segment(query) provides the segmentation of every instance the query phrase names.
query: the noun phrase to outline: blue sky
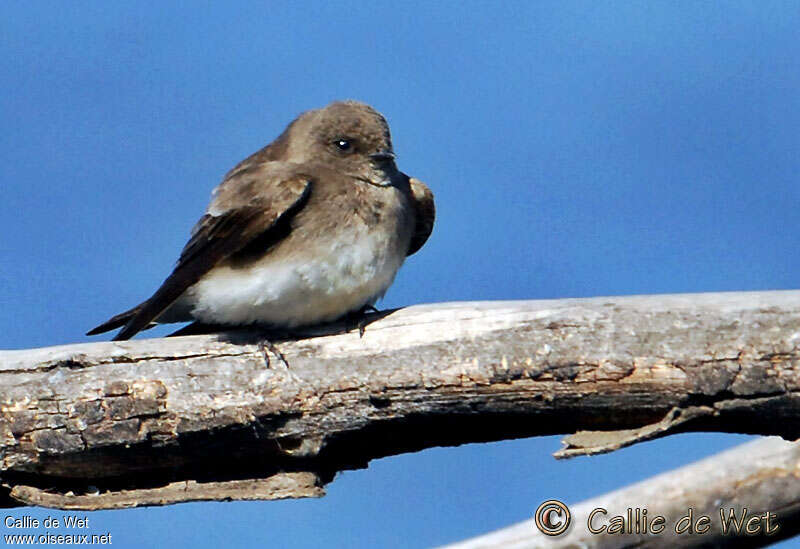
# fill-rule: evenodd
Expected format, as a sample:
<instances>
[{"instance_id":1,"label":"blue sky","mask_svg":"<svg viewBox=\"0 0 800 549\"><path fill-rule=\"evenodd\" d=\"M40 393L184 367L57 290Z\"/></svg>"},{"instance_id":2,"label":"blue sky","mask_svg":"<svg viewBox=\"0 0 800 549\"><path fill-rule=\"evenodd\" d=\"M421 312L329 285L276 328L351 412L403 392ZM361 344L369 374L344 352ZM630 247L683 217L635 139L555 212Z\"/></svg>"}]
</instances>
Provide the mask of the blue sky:
<instances>
[{"instance_id":1,"label":"blue sky","mask_svg":"<svg viewBox=\"0 0 800 549\"><path fill-rule=\"evenodd\" d=\"M297 113L348 97L371 103L389 118L400 169L427 182L436 194L438 217L432 239L404 267L381 306L394 307L423 302L798 288L800 250L800 131L800 5L790 2L533 2L309 3L300 8L274 3L5 3L0 10L0 295L0 349L24 348L85 341L85 330L150 295L168 273L220 177L238 161L274 138ZM673 437L602 456L557 462L548 455L559 447L558 436L440 449L374 461L367 470L340 474L324 499L278 502L212 503L91 514L93 533L112 532L114 545L319 547L424 547L468 537L530 517L539 502L553 497L573 503L742 442L746 437L702 433Z\"/></svg>"}]
</instances>

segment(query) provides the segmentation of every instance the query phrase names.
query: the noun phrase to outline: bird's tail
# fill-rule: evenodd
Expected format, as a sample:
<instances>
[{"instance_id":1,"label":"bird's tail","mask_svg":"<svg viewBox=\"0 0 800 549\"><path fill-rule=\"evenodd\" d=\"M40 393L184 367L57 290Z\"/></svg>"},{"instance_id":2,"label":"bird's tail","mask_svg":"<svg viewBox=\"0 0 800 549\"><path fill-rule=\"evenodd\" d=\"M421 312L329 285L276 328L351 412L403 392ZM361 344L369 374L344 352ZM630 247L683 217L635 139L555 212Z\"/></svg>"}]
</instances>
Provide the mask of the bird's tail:
<instances>
[{"instance_id":1,"label":"bird's tail","mask_svg":"<svg viewBox=\"0 0 800 549\"><path fill-rule=\"evenodd\" d=\"M141 304L129 310L116 315L105 322L92 329L86 333L87 336L96 335L102 333L124 326L137 314L144 304Z\"/></svg>"}]
</instances>

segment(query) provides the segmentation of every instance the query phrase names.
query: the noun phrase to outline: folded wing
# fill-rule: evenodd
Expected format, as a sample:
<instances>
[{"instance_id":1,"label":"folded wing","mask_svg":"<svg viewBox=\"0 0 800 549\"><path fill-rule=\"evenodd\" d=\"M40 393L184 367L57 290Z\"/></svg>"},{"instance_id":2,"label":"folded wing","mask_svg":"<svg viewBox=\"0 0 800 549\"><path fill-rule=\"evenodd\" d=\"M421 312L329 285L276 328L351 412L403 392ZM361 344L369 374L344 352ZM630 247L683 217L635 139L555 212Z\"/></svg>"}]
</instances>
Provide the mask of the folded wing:
<instances>
[{"instance_id":1,"label":"folded wing","mask_svg":"<svg viewBox=\"0 0 800 549\"><path fill-rule=\"evenodd\" d=\"M244 249L255 241L266 242L279 240L287 234L287 222L304 206L311 191L312 182L309 177L271 163L264 165L252 165L233 171L214 193L215 197L206 213L194 227L191 238L184 248L174 270L155 293L146 301L130 310L120 314L90 331L88 335L100 333L125 325L113 340L129 339L152 323L190 287L222 260Z\"/></svg>"},{"instance_id":2,"label":"folded wing","mask_svg":"<svg viewBox=\"0 0 800 549\"><path fill-rule=\"evenodd\" d=\"M433 194L429 188L423 183L417 179L413 178L409 178L416 216L416 220L415 229L410 244L407 256L411 255L418 251L425 243L429 237L433 228L435 217L435 208Z\"/></svg>"}]
</instances>

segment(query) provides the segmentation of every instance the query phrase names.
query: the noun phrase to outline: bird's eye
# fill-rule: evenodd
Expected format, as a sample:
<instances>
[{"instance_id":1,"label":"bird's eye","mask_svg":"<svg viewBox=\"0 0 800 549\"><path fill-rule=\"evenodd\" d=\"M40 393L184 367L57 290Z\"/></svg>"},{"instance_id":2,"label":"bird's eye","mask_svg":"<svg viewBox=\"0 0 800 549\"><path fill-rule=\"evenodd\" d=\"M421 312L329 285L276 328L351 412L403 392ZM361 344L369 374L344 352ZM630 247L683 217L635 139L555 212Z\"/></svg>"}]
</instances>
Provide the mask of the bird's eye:
<instances>
[{"instance_id":1,"label":"bird's eye","mask_svg":"<svg viewBox=\"0 0 800 549\"><path fill-rule=\"evenodd\" d=\"M339 151L344 152L349 152L353 149L352 143L350 140L342 138L343 139L338 139L334 142Z\"/></svg>"}]
</instances>

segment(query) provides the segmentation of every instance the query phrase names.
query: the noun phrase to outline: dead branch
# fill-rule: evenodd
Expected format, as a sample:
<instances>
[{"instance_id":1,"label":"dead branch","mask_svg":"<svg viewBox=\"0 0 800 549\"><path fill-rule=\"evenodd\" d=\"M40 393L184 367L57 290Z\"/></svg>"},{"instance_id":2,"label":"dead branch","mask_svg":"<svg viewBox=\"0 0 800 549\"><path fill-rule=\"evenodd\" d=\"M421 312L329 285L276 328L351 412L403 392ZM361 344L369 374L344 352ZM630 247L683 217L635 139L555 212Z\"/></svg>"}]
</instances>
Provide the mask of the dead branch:
<instances>
[{"instance_id":1,"label":"dead branch","mask_svg":"<svg viewBox=\"0 0 800 549\"><path fill-rule=\"evenodd\" d=\"M798 437L800 414L798 361L800 357L800 291L531 301L434 304L375 314L362 338L357 330L336 334L341 325L298 334L306 339L273 342L282 357L276 356L254 331L121 342L106 342L0 352L0 481L4 487L0 505L32 504L75 509L115 508L205 499L264 499L317 496L338 471L366 467L371 459L435 446L572 432L559 457L610 451L638 441L682 431L718 431Z\"/></svg>"},{"instance_id":2,"label":"dead branch","mask_svg":"<svg viewBox=\"0 0 800 549\"><path fill-rule=\"evenodd\" d=\"M538 530L533 518L494 532L447 546L441 549L592 549L714 547L763 547L800 533L800 445L773 436L750 442L692 464L575 505L569 505L570 524L566 532L558 537L547 536ZM560 512L555 522L567 517Z\"/></svg>"}]
</instances>

